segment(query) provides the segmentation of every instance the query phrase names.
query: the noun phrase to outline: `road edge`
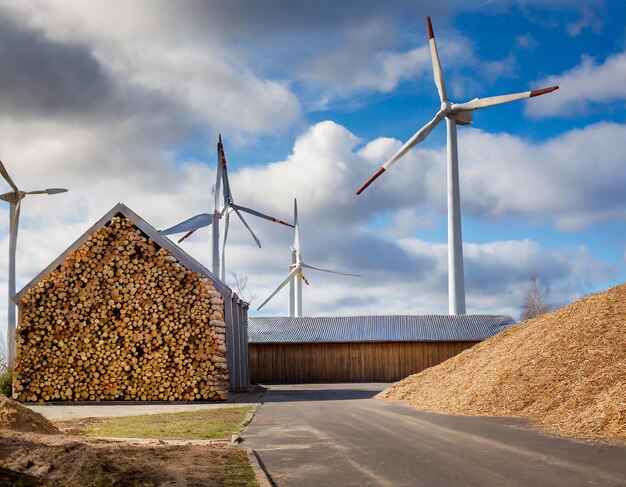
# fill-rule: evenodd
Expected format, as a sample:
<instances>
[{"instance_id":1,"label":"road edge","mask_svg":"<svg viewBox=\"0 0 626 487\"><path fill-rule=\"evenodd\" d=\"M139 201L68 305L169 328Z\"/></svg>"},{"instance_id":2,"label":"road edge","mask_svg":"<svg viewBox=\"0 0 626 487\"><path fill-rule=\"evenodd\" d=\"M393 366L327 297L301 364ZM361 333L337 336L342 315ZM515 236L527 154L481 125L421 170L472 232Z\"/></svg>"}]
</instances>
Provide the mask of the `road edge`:
<instances>
[{"instance_id":1,"label":"road edge","mask_svg":"<svg viewBox=\"0 0 626 487\"><path fill-rule=\"evenodd\" d=\"M256 451L250 448L244 448L248 456L249 462L251 467L255 474L257 482L260 487L275 487L275 484L273 483L269 474L266 470L261 460Z\"/></svg>"}]
</instances>

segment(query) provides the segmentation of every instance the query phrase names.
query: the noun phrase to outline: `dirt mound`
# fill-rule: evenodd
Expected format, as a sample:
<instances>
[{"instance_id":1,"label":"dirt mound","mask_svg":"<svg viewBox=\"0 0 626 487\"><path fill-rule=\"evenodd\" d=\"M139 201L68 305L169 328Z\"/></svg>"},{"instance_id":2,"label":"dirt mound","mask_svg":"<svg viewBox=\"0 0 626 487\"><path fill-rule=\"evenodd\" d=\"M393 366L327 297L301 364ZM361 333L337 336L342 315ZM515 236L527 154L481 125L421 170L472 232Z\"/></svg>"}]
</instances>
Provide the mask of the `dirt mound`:
<instances>
[{"instance_id":1,"label":"dirt mound","mask_svg":"<svg viewBox=\"0 0 626 487\"><path fill-rule=\"evenodd\" d=\"M41 485L41 482L36 478L27 474L17 472L7 469L0 467L0 487L13 487L17 486L24 487L33 487Z\"/></svg>"},{"instance_id":2,"label":"dirt mound","mask_svg":"<svg viewBox=\"0 0 626 487\"><path fill-rule=\"evenodd\" d=\"M138 445L87 440L68 437L63 435L48 436L8 432L0 436L0 486L37 485L72 486L114 486L118 487L175 485L194 486L256 485L254 473L250 467L246 451L235 448L224 448L208 445Z\"/></svg>"},{"instance_id":3,"label":"dirt mound","mask_svg":"<svg viewBox=\"0 0 626 487\"><path fill-rule=\"evenodd\" d=\"M626 439L626 283L606 291L586 297L556 311L514 326L437 366L406 378L379 394L376 398L399 400L425 410L465 415L516 416L528 418L538 426L568 435Z\"/></svg>"},{"instance_id":4,"label":"dirt mound","mask_svg":"<svg viewBox=\"0 0 626 487\"><path fill-rule=\"evenodd\" d=\"M41 415L0 394L0 429L23 432L28 432L44 434L59 434L60 432L53 424Z\"/></svg>"}]
</instances>

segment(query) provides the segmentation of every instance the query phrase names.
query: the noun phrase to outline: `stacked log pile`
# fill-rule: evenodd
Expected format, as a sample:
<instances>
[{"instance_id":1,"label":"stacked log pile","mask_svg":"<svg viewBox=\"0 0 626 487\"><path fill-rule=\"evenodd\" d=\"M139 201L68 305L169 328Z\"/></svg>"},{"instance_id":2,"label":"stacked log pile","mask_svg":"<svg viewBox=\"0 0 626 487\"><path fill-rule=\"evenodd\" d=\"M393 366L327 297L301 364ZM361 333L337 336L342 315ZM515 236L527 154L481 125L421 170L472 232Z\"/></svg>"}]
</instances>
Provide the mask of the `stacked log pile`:
<instances>
[{"instance_id":1,"label":"stacked log pile","mask_svg":"<svg viewBox=\"0 0 626 487\"><path fill-rule=\"evenodd\" d=\"M28 292L20 303L21 320L17 332L17 354L13 398L21 401L178 400L226 399L228 379L223 299L213 286L211 280L188 269L125 218L115 216L110 223L93 234L56 269Z\"/></svg>"}]
</instances>

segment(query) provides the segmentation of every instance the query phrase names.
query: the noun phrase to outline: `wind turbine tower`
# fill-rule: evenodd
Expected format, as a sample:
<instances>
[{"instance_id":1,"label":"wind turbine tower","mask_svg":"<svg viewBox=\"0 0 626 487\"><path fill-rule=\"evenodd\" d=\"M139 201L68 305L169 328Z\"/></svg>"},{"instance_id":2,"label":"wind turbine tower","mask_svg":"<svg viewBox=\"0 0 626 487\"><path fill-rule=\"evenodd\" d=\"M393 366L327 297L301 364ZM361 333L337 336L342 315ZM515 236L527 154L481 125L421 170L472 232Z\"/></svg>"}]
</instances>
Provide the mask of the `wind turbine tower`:
<instances>
[{"instance_id":1,"label":"wind turbine tower","mask_svg":"<svg viewBox=\"0 0 626 487\"><path fill-rule=\"evenodd\" d=\"M360 277L360 275L352 274L314 267L302 261L300 239L297 206L297 200L294 198L294 241L291 253L292 263L290 267L291 271L287 277L278 287L256 310L260 310L266 304L284 287L289 283L290 285L290 317L302 317L302 284L303 280L309 286L309 282L302 272L304 268L330 273L356 277Z\"/></svg>"},{"instance_id":2,"label":"wind turbine tower","mask_svg":"<svg viewBox=\"0 0 626 487\"><path fill-rule=\"evenodd\" d=\"M220 134L217 147L218 156L217 175L215 189L214 214L202 213L160 232L164 235L168 235L186 232L186 234L177 241L180 243L199 229L211 225L212 269L213 274L224 282L226 274L225 267L225 253L228 234L230 213L234 212L239 218L252 236L259 248L262 247L259 240L243 217L242 212L286 226L293 228L293 225L273 217L264 214L252 209L235 204L230 187L226 157ZM219 222L222 217L224 218L224 230L221 257L219 250L219 241L220 237ZM220 190L223 194L223 206L220 211Z\"/></svg>"},{"instance_id":3,"label":"wind turbine tower","mask_svg":"<svg viewBox=\"0 0 626 487\"><path fill-rule=\"evenodd\" d=\"M16 347L15 335L16 325L16 306L11 299L16 293L16 257L17 239L21 206L21 202L27 195L46 194L51 195L66 192L68 189L60 188L52 188L27 192L19 190L9 175L3 163L0 160L0 173L14 190L0 195L0 199L9 203L10 207L10 213L9 260L8 295L7 340L7 366L13 366L15 361Z\"/></svg>"}]
</instances>

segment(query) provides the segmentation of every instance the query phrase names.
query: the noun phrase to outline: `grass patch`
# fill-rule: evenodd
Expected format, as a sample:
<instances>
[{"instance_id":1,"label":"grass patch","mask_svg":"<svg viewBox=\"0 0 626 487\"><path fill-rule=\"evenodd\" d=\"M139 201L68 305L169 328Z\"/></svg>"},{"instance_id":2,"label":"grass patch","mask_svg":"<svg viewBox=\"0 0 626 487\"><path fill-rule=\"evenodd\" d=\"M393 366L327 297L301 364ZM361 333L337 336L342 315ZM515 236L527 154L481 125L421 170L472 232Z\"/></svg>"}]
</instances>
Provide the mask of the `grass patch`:
<instances>
[{"instance_id":1,"label":"grass patch","mask_svg":"<svg viewBox=\"0 0 626 487\"><path fill-rule=\"evenodd\" d=\"M9 367L0 373L0 393L10 398L12 395L12 383L14 375L13 367Z\"/></svg>"},{"instance_id":2,"label":"grass patch","mask_svg":"<svg viewBox=\"0 0 626 487\"><path fill-rule=\"evenodd\" d=\"M226 478L224 482L224 486L233 486L258 487L255 474L250 465L246 452L239 450L232 454L226 472Z\"/></svg>"},{"instance_id":3,"label":"grass patch","mask_svg":"<svg viewBox=\"0 0 626 487\"><path fill-rule=\"evenodd\" d=\"M175 413L103 418L92 418L88 420L63 422L57 424L62 430L90 436L127 438L139 438L197 440L214 440L229 439L231 435L240 431L247 414L253 411L253 407L249 407L205 409L194 411Z\"/></svg>"}]
</instances>

